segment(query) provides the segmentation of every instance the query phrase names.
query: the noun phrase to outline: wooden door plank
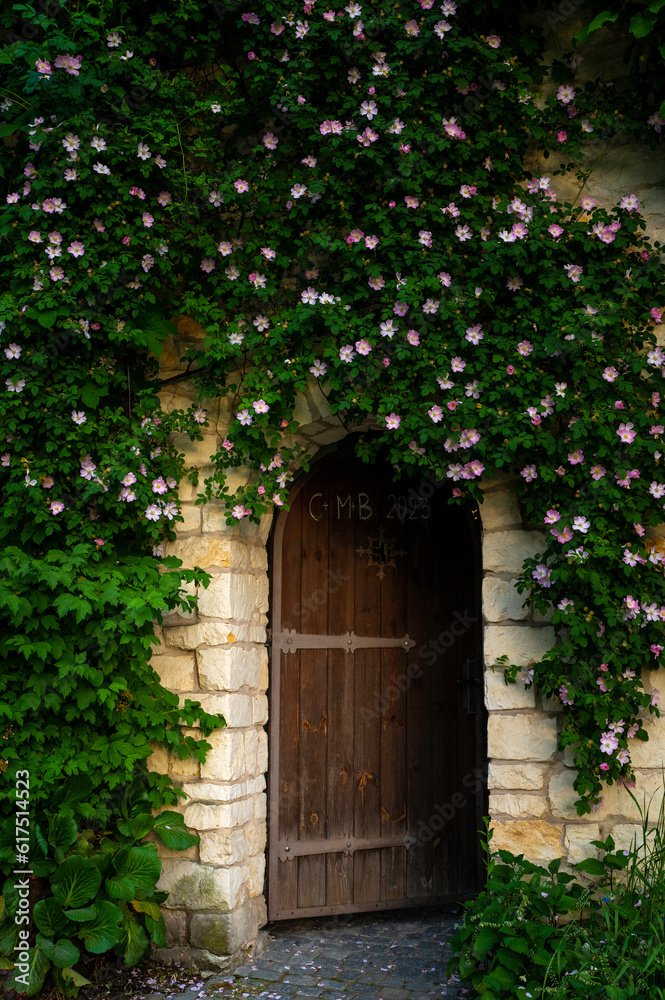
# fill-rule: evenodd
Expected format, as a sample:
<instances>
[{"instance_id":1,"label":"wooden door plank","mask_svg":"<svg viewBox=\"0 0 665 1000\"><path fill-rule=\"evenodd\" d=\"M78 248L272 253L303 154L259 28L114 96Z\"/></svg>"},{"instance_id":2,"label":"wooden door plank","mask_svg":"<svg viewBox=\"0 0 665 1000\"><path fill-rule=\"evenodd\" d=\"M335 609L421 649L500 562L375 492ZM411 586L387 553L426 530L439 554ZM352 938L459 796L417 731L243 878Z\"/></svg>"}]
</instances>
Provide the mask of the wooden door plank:
<instances>
[{"instance_id":1,"label":"wooden door plank","mask_svg":"<svg viewBox=\"0 0 665 1000\"><path fill-rule=\"evenodd\" d=\"M433 719L432 692L432 668L427 657L421 657L418 665L422 668L409 686L406 697L407 755L408 781L408 829L411 839L411 845L406 853L406 870L407 896L421 897L432 894L432 838L429 834L434 801L432 781L433 761L432 733ZM439 583L437 569L437 552L433 551L432 524L434 520L431 516L428 520L409 521L408 564L407 570L408 588L407 620L409 634L417 641L416 652L431 641L432 591Z\"/></svg>"},{"instance_id":2,"label":"wooden door plank","mask_svg":"<svg viewBox=\"0 0 665 1000\"><path fill-rule=\"evenodd\" d=\"M301 654L300 693L300 764L299 768L300 796L299 839L325 839L327 835L327 754L328 708L327 695L328 651L324 649L302 649ZM304 490L301 515L302 558L300 603L302 627L306 633L327 634L328 621L326 584L328 571L328 519L324 514L318 521L311 514L312 498L319 491L327 492L330 471L326 469L316 482ZM298 907L325 905L325 890L326 878L325 855L302 856L298 861Z\"/></svg>"}]
</instances>

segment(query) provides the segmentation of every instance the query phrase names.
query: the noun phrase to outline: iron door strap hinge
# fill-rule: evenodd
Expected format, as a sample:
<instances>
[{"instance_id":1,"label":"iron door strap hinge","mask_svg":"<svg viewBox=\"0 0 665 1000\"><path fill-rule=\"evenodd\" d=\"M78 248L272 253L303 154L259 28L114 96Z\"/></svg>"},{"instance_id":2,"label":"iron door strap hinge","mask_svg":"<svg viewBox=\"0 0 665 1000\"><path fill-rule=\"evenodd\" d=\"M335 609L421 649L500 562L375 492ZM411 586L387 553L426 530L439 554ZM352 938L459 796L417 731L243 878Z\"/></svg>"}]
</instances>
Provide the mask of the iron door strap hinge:
<instances>
[{"instance_id":1,"label":"iron door strap hinge","mask_svg":"<svg viewBox=\"0 0 665 1000\"><path fill-rule=\"evenodd\" d=\"M464 667L464 677L457 680L457 685L466 687L466 699L467 715L474 716L477 714L476 700L476 686L480 683L480 679L476 675L476 658L467 658Z\"/></svg>"},{"instance_id":2,"label":"iron door strap hinge","mask_svg":"<svg viewBox=\"0 0 665 1000\"><path fill-rule=\"evenodd\" d=\"M360 648L400 648L407 651L416 645L415 640L411 639L407 634L401 637L374 637L358 636L353 632L347 632L341 635L327 635L301 634L293 630L286 629L274 635L274 644L283 653L294 653L298 649L344 649L346 653L351 653Z\"/></svg>"}]
</instances>

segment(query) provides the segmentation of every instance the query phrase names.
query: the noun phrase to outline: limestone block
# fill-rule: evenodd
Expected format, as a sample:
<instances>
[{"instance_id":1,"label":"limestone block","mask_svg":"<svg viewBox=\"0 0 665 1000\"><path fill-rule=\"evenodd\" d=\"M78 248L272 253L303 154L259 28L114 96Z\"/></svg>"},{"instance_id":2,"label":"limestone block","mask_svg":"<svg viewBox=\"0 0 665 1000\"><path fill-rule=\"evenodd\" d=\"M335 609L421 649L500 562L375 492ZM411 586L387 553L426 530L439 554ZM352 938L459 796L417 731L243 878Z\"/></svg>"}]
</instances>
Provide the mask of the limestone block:
<instances>
[{"instance_id":1,"label":"limestone block","mask_svg":"<svg viewBox=\"0 0 665 1000\"><path fill-rule=\"evenodd\" d=\"M247 839L242 830L235 829L203 833L201 836L200 849L200 860L208 864L227 867L245 861L249 853L249 847Z\"/></svg>"},{"instance_id":2,"label":"limestone block","mask_svg":"<svg viewBox=\"0 0 665 1000\"><path fill-rule=\"evenodd\" d=\"M249 548L250 558L250 566L252 570L267 572L268 568L267 552L265 546L252 546Z\"/></svg>"},{"instance_id":3,"label":"limestone block","mask_svg":"<svg viewBox=\"0 0 665 1000\"><path fill-rule=\"evenodd\" d=\"M242 778L246 771L245 738L243 731L228 729L215 730L207 739L211 747L207 754L205 763L201 765L201 778L225 781L231 781Z\"/></svg>"},{"instance_id":4,"label":"limestone block","mask_svg":"<svg viewBox=\"0 0 665 1000\"><path fill-rule=\"evenodd\" d=\"M252 698L252 723L260 725L265 725L268 720L268 700L266 695L262 694L255 694Z\"/></svg>"},{"instance_id":5,"label":"limestone block","mask_svg":"<svg viewBox=\"0 0 665 1000\"><path fill-rule=\"evenodd\" d=\"M251 620L253 613L258 607L258 597L257 578L249 574L237 573L223 573L213 579L209 587L199 595L199 613L209 618L220 618L226 620L247 621Z\"/></svg>"},{"instance_id":6,"label":"limestone block","mask_svg":"<svg viewBox=\"0 0 665 1000\"><path fill-rule=\"evenodd\" d=\"M163 864L162 873L157 887L168 892L169 896L165 904L169 909L195 911L215 911L225 913L235 909L248 898L249 865L241 865L215 869L195 862L166 860Z\"/></svg>"},{"instance_id":7,"label":"limestone block","mask_svg":"<svg viewBox=\"0 0 665 1000\"><path fill-rule=\"evenodd\" d=\"M264 881L265 877L265 853L261 853L250 857L249 862L250 873L249 882L249 893L250 897L260 896L263 892Z\"/></svg>"},{"instance_id":8,"label":"limestone block","mask_svg":"<svg viewBox=\"0 0 665 1000\"><path fill-rule=\"evenodd\" d=\"M183 850L174 850L167 848L157 836L155 832L151 831L144 839L152 842L156 844L160 859L190 860L199 861L199 850L198 845L193 845Z\"/></svg>"},{"instance_id":9,"label":"limestone block","mask_svg":"<svg viewBox=\"0 0 665 1000\"><path fill-rule=\"evenodd\" d=\"M259 736L259 731L255 726L246 730L244 738L245 740L245 757L247 773L254 775L261 772L258 766Z\"/></svg>"},{"instance_id":10,"label":"limestone block","mask_svg":"<svg viewBox=\"0 0 665 1000\"><path fill-rule=\"evenodd\" d=\"M499 490L486 495L483 502L479 507L483 531L487 531L514 526L521 526L522 518L516 495L508 491Z\"/></svg>"},{"instance_id":11,"label":"limestone block","mask_svg":"<svg viewBox=\"0 0 665 1000\"><path fill-rule=\"evenodd\" d=\"M201 511L200 507L189 505L182 505L180 511L183 518L183 522L176 522L175 526L176 534L182 534L193 531L201 531Z\"/></svg>"},{"instance_id":12,"label":"limestone block","mask_svg":"<svg viewBox=\"0 0 665 1000\"><path fill-rule=\"evenodd\" d=\"M485 664L489 666L495 663L500 656L507 655L509 663L524 666L540 661L546 652L555 645L555 633L552 627L544 627L489 625L484 629L484 646Z\"/></svg>"},{"instance_id":13,"label":"limestone block","mask_svg":"<svg viewBox=\"0 0 665 1000\"><path fill-rule=\"evenodd\" d=\"M172 910L164 909L163 913L165 924L165 934L168 947L180 946L184 946L188 944L187 933L187 916L186 912L179 910Z\"/></svg>"},{"instance_id":14,"label":"limestone block","mask_svg":"<svg viewBox=\"0 0 665 1000\"><path fill-rule=\"evenodd\" d=\"M202 690L219 691L236 691L243 687L258 688L260 680L262 657L260 647L254 647L248 650L240 647L231 648L213 647L199 649L197 653L199 682Z\"/></svg>"},{"instance_id":15,"label":"limestone block","mask_svg":"<svg viewBox=\"0 0 665 1000\"><path fill-rule=\"evenodd\" d=\"M227 568L242 561L245 547L229 538L222 539L195 536L188 538L164 543L164 554L168 556L174 556L182 560L184 568L191 569L197 566L205 569L220 568Z\"/></svg>"},{"instance_id":16,"label":"limestone block","mask_svg":"<svg viewBox=\"0 0 665 1000\"><path fill-rule=\"evenodd\" d=\"M512 792L506 793L491 792L489 802L490 815L494 817L499 814L505 814L519 819L542 818L548 811L547 799L543 796Z\"/></svg>"},{"instance_id":17,"label":"limestone block","mask_svg":"<svg viewBox=\"0 0 665 1000\"><path fill-rule=\"evenodd\" d=\"M218 955L230 955L254 942L261 927L266 923L265 904L262 899L255 898L249 900L233 912L225 914L196 914L192 919L190 933L192 944L196 947Z\"/></svg>"},{"instance_id":18,"label":"limestone block","mask_svg":"<svg viewBox=\"0 0 665 1000\"><path fill-rule=\"evenodd\" d=\"M188 827L199 831L238 827L255 817L255 804L252 798L247 798L214 805L199 803L192 803L185 808L185 822Z\"/></svg>"},{"instance_id":19,"label":"limestone block","mask_svg":"<svg viewBox=\"0 0 665 1000\"><path fill-rule=\"evenodd\" d=\"M245 727L251 725L253 716L253 704L251 696L235 692L210 694L206 693L197 693L197 699L205 711L212 715L221 714L229 727L234 728ZM185 697L181 696L181 703Z\"/></svg>"},{"instance_id":20,"label":"limestone block","mask_svg":"<svg viewBox=\"0 0 665 1000\"><path fill-rule=\"evenodd\" d=\"M534 557L538 552L543 552L547 545L545 534L539 531L509 530L489 533L483 537L483 565L485 572L505 572L517 575L521 570L525 559Z\"/></svg>"},{"instance_id":21,"label":"limestone block","mask_svg":"<svg viewBox=\"0 0 665 1000\"><path fill-rule=\"evenodd\" d=\"M543 820L535 819L533 820L511 820L503 822L492 822L491 826L494 831L492 846L493 850L502 849L507 850L516 855L523 854L527 859L537 863L541 862L548 863L552 860L562 855L561 840L561 829Z\"/></svg>"},{"instance_id":22,"label":"limestone block","mask_svg":"<svg viewBox=\"0 0 665 1000\"><path fill-rule=\"evenodd\" d=\"M167 646L185 649L196 649L200 646L214 646L239 642L264 644L266 640L265 626L217 622L203 622L193 625L168 627L163 629L164 640Z\"/></svg>"},{"instance_id":23,"label":"limestone block","mask_svg":"<svg viewBox=\"0 0 665 1000\"><path fill-rule=\"evenodd\" d=\"M530 614L529 606L523 607L524 596L518 593L514 585L514 580L509 580L493 576L486 576L483 581L482 594L482 607L485 618L490 622L497 622L509 620L520 621L528 618Z\"/></svg>"},{"instance_id":24,"label":"limestone block","mask_svg":"<svg viewBox=\"0 0 665 1000\"><path fill-rule=\"evenodd\" d=\"M261 613L267 614L269 607L269 581L267 575L264 574L257 578L256 609Z\"/></svg>"},{"instance_id":25,"label":"limestone block","mask_svg":"<svg viewBox=\"0 0 665 1000\"><path fill-rule=\"evenodd\" d=\"M489 765L488 778L488 785L489 789L528 790L542 789L544 785L544 772L541 766L533 764L499 764L492 761Z\"/></svg>"},{"instance_id":26,"label":"limestone block","mask_svg":"<svg viewBox=\"0 0 665 1000\"><path fill-rule=\"evenodd\" d=\"M254 797L254 819L265 819L267 815L267 797L265 793L262 793Z\"/></svg>"},{"instance_id":27,"label":"limestone block","mask_svg":"<svg viewBox=\"0 0 665 1000\"><path fill-rule=\"evenodd\" d=\"M604 831L606 836L609 832L614 839L616 851L628 851L635 847L639 850L643 849L644 839L642 827L634 824L620 824L613 825Z\"/></svg>"},{"instance_id":28,"label":"limestone block","mask_svg":"<svg viewBox=\"0 0 665 1000\"><path fill-rule=\"evenodd\" d=\"M549 784L549 796L552 814L567 819L579 818L574 803L579 797L572 786L576 773L568 768L553 775ZM599 819L604 819L610 816L615 816L625 820L639 820L639 808L623 786L615 785L604 787L602 795L603 803L593 814ZM640 777L633 793L642 807L654 795L652 812L657 812L662 796L660 772L645 777Z\"/></svg>"},{"instance_id":29,"label":"limestone block","mask_svg":"<svg viewBox=\"0 0 665 1000\"><path fill-rule=\"evenodd\" d=\"M257 854L265 850L267 839L267 830L265 821L252 821L244 827L244 833L248 851L250 855Z\"/></svg>"},{"instance_id":30,"label":"limestone block","mask_svg":"<svg viewBox=\"0 0 665 1000\"><path fill-rule=\"evenodd\" d=\"M187 778L198 777L200 773L200 764L196 759L191 756L181 760L173 753L170 760L169 769L170 775L180 778Z\"/></svg>"},{"instance_id":31,"label":"limestone block","mask_svg":"<svg viewBox=\"0 0 665 1000\"><path fill-rule=\"evenodd\" d=\"M517 709L535 708L535 694L533 688L527 689L519 679L516 683L505 684L503 671L499 669L495 671L486 670L484 678L485 704L488 710Z\"/></svg>"},{"instance_id":32,"label":"limestone block","mask_svg":"<svg viewBox=\"0 0 665 1000\"><path fill-rule=\"evenodd\" d=\"M493 758L520 761L548 761L554 759L556 752L556 721L541 714L522 713L518 715L498 714L491 714L488 721L488 757Z\"/></svg>"},{"instance_id":33,"label":"limestone block","mask_svg":"<svg viewBox=\"0 0 665 1000\"><path fill-rule=\"evenodd\" d=\"M268 767L268 739L266 731L260 730L258 736L259 741L257 765L257 772L266 772Z\"/></svg>"},{"instance_id":34,"label":"limestone block","mask_svg":"<svg viewBox=\"0 0 665 1000\"><path fill-rule=\"evenodd\" d=\"M207 781L192 782L183 784L182 788L190 801L217 803L226 802L245 797L249 794L254 793L258 789L248 787L249 783L245 779L226 783Z\"/></svg>"},{"instance_id":35,"label":"limestone block","mask_svg":"<svg viewBox=\"0 0 665 1000\"><path fill-rule=\"evenodd\" d=\"M268 651L266 647L259 647L260 651L260 676L258 686L259 690L265 692L269 685L269 668Z\"/></svg>"},{"instance_id":36,"label":"limestone block","mask_svg":"<svg viewBox=\"0 0 665 1000\"><path fill-rule=\"evenodd\" d=\"M171 690L192 692L196 688L195 675L195 658L193 652L179 655L164 655L156 656L151 659L151 665L159 676L162 686Z\"/></svg>"},{"instance_id":37,"label":"limestone block","mask_svg":"<svg viewBox=\"0 0 665 1000\"><path fill-rule=\"evenodd\" d=\"M260 774L247 780L247 794L253 794L264 791L266 787L266 780L264 774Z\"/></svg>"},{"instance_id":38,"label":"limestone block","mask_svg":"<svg viewBox=\"0 0 665 1000\"><path fill-rule=\"evenodd\" d=\"M187 433L175 433L171 435L172 444L184 455L186 468L201 468L212 464L212 457L219 449L217 434L204 434L202 440L191 441Z\"/></svg>"},{"instance_id":39,"label":"limestone block","mask_svg":"<svg viewBox=\"0 0 665 1000\"><path fill-rule=\"evenodd\" d=\"M186 947L176 947L172 948L154 948L151 956L157 962L167 966L177 966L200 972L209 972L228 973L239 964L240 956L218 956L208 951Z\"/></svg>"},{"instance_id":40,"label":"limestone block","mask_svg":"<svg viewBox=\"0 0 665 1000\"><path fill-rule=\"evenodd\" d=\"M149 771L164 774L168 773L168 751L164 748L160 746L156 746L147 761L147 767Z\"/></svg>"},{"instance_id":41,"label":"limestone block","mask_svg":"<svg viewBox=\"0 0 665 1000\"><path fill-rule=\"evenodd\" d=\"M576 865L587 858L597 858L599 854L598 850L592 845L591 840L600 840L600 828L598 824L592 823L580 823L576 824L567 824L564 828L564 847L566 852L567 860L570 865Z\"/></svg>"},{"instance_id":42,"label":"limestone block","mask_svg":"<svg viewBox=\"0 0 665 1000\"><path fill-rule=\"evenodd\" d=\"M646 728L649 734L649 741L645 742L635 739L630 740L629 749L632 764L636 768L662 768L665 764L665 718L655 719L650 717L646 722Z\"/></svg>"}]
</instances>

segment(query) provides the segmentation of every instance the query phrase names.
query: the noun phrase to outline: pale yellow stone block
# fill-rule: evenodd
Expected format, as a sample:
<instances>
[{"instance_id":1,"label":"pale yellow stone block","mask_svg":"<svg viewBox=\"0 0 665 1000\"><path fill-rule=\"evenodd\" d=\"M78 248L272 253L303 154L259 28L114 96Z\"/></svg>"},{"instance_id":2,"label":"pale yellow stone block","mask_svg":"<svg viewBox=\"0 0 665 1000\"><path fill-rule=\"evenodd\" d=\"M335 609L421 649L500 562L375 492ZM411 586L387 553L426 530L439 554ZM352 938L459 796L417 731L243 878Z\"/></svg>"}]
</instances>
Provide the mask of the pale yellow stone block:
<instances>
[{"instance_id":1,"label":"pale yellow stone block","mask_svg":"<svg viewBox=\"0 0 665 1000\"><path fill-rule=\"evenodd\" d=\"M515 587L515 580L492 576L486 576L483 581L482 592L482 607L485 618L490 622L499 622L508 620L521 621L528 618L530 614L530 606L524 606L525 596L518 593Z\"/></svg>"},{"instance_id":2,"label":"pale yellow stone block","mask_svg":"<svg viewBox=\"0 0 665 1000\"><path fill-rule=\"evenodd\" d=\"M172 776L179 778L185 778L198 777L200 773L200 765L198 761L191 756L181 759L175 754L171 754L170 765L169 769Z\"/></svg>"},{"instance_id":3,"label":"pale yellow stone block","mask_svg":"<svg viewBox=\"0 0 665 1000\"><path fill-rule=\"evenodd\" d=\"M567 862L571 865L576 865L587 858L598 858L599 850L592 845L591 840L600 840L600 826L595 823L580 823L578 824L566 824L564 831L564 844Z\"/></svg>"},{"instance_id":4,"label":"pale yellow stone block","mask_svg":"<svg viewBox=\"0 0 665 1000\"><path fill-rule=\"evenodd\" d=\"M213 732L206 740L211 744L211 748L207 753L205 762L201 766L201 775L203 779L210 779L224 781L233 781L242 778L247 771L245 751L245 734L242 730L222 729Z\"/></svg>"},{"instance_id":5,"label":"pale yellow stone block","mask_svg":"<svg viewBox=\"0 0 665 1000\"><path fill-rule=\"evenodd\" d=\"M537 790L544 788L544 772L541 766L533 764L501 764L491 761L488 772L488 785L489 789L514 790Z\"/></svg>"},{"instance_id":6,"label":"pale yellow stone block","mask_svg":"<svg viewBox=\"0 0 665 1000\"><path fill-rule=\"evenodd\" d=\"M218 618L228 621L250 621L255 611L260 610L257 577L242 573L223 573L213 579L209 587L200 593L198 606L200 614L209 618Z\"/></svg>"},{"instance_id":7,"label":"pale yellow stone block","mask_svg":"<svg viewBox=\"0 0 665 1000\"><path fill-rule=\"evenodd\" d=\"M493 818L502 813L519 819L540 818L547 814L548 807L547 800L544 796L530 795L526 793L506 792L491 792L489 802L489 811Z\"/></svg>"},{"instance_id":8,"label":"pale yellow stone block","mask_svg":"<svg viewBox=\"0 0 665 1000\"><path fill-rule=\"evenodd\" d=\"M194 803L187 805L185 812L185 822L187 826L198 831L238 827L254 818L254 802L250 797L225 803L215 804Z\"/></svg>"},{"instance_id":9,"label":"pale yellow stone block","mask_svg":"<svg viewBox=\"0 0 665 1000\"><path fill-rule=\"evenodd\" d=\"M514 574L519 574L526 559L535 557L537 553L544 551L547 545L545 534L539 531L508 530L495 532L484 535L482 548L483 564L485 572L504 572Z\"/></svg>"},{"instance_id":10,"label":"pale yellow stone block","mask_svg":"<svg viewBox=\"0 0 665 1000\"><path fill-rule=\"evenodd\" d=\"M185 569L191 569L197 566L203 569L230 568L234 562L242 560L234 560L236 546L227 538L223 539L194 536L189 538L163 543L164 549L164 555L177 557L181 560ZM239 545L236 547L243 551L244 547Z\"/></svg>"},{"instance_id":11,"label":"pale yellow stone block","mask_svg":"<svg viewBox=\"0 0 665 1000\"><path fill-rule=\"evenodd\" d=\"M201 530L201 508L193 505L185 505L180 508L180 512L183 518L183 522L176 522L175 525L176 534L184 534L188 532Z\"/></svg>"},{"instance_id":12,"label":"pale yellow stone block","mask_svg":"<svg viewBox=\"0 0 665 1000\"><path fill-rule=\"evenodd\" d=\"M227 726L231 728L239 728L251 725L253 718L253 704L251 695L234 692L213 693L197 692L196 699L206 713L213 715L222 715ZM180 701L184 703L184 696L181 696Z\"/></svg>"},{"instance_id":13,"label":"pale yellow stone block","mask_svg":"<svg viewBox=\"0 0 665 1000\"><path fill-rule=\"evenodd\" d=\"M509 663L519 666L524 666L541 661L545 653L555 645L554 628L547 626L542 627L509 625L487 625L484 631L484 647L485 665L490 666L496 662L499 657L506 655Z\"/></svg>"},{"instance_id":14,"label":"pale yellow stone block","mask_svg":"<svg viewBox=\"0 0 665 1000\"><path fill-rule=\"evenodd\" d=\"M522 713L517 715L512 715L501 713L492 713L488 721L488 754L489 758L517 761L550 761L556 756L556 721L541 714Z\"/></svg>"},{"instance_id":15,"label":"pale yellow stone block","mask_svg":"<svg viewBox=\"0 0 665 1000\"><path fill-rule=\"evenodd\" d=\"M535 694L533 688L526 689L523 683L519 680L515 683L506 684L503 670L499 669L495 671L486 668L484 678L485 700L486 708L491 711L496 710L528 709L535 707Z\"/></svg>"},{"instance_id":16,"label":"pale yellow stone block","mask_svg":"<svg viewBox=\"0 0 665 1000\"><path fill-rule=\"evenodd\" d=\"M205 833L201 834L200 851L200 860L205 863L213 865L230 866L246 860L249 854L249 847L243 830L234 829Z\"/></svg>"},{"instance_id":17,"label":"pale yellow stone block","mask_svg":"<svg viewBox=\"0 0 665 1000\"><path fill-rule=\"evenodd\" d=\"M531 820L513 820L492 822L491 827L495 831L491 844L493 850L504 849L516 855L523 854L527 859L537 863L548 863L552 860L562 856L561 828L539 819Z\"/></svg>"},{"instance_id":18,"label":"pale yellow stone block","mask_svg":"<svg viewBox=\"0 0 665 1000\"><path fill-rule=\"evenodd\" d=\"M153 751L146 763L149 771L164 774L168 774L168 751L163 747L160 746L154 747Z\"/></svg>"},{"instance_id":19,"label":"pale yellow stone block","mask_svg":"<svg viewBox=\"0 0 665 1000\"><path fill-rule=\"evenodd\" d=\"M199 683L202 689L208 691L236 691L243 687L258 688L260 679L264 648L254 647L252 649L220 647L202 648L197 651Z\"/></svg>"},{"instance_id":20,"label":"pale yellow stone block","mask_svg":"<svg viewBox=\"0 0 665 1000\"><path fill-rule=\"evenodd\" d=\"M167 646L185 649L197 649L200 645L212 646L238 643L266 643L266 627L257 625L206 621L194 625L180 626L171 626L164 628L164 639Z\"/></svg>"},{"instance_id":21,"label":"pale yellow stone block","mask_svg":"<svg viewBox=\"0 0 665 1000\"><path fill-rule=\"evenodd\" d=\"M201 440L191 440L188 434L182 433L175 433L171 435L171 442L179 452L183 454L186 467L200 469L212 465L212 458L219 449L218 438L216 434L204 434Z\"/></svg>"},{"instance_id":22,"label":"pale yellow stone block","mask_svg":"<svg viewBox=\"0 0 665 1000\"><path fill-rule=\"evenodd\" d=\"M159 655L151 658L151 665L159 676L162 686L171 690L192 692L196 687L195 674L195 657L193 653L184 653L180 655Z\"/></svg>"},{"instance_id":23,"label":"pale yellow stone block","mask_svg":"<svg viewBox=\"0 0 665 1000\"><path fill-rule=\"evenodd\" d=\"M510 526L521 526L522 519L516 495L506 490L493 492L485 496L483 503L479 507L483 531L493 530Z\"/></svg>"},{"instance_id":24,"label":"pale yellow stone block","mask_svg":"<svg viewBox=\"0 0 665 1000\"><path fill-rule=\"evenodd\" d=\"M216 868L189 861L166 860L163 864L162 874L157 887L170 893L166 905L172 909L226 913L241 905L248 898L249 866L242 864Z\"/></svg>"}]
</instances>

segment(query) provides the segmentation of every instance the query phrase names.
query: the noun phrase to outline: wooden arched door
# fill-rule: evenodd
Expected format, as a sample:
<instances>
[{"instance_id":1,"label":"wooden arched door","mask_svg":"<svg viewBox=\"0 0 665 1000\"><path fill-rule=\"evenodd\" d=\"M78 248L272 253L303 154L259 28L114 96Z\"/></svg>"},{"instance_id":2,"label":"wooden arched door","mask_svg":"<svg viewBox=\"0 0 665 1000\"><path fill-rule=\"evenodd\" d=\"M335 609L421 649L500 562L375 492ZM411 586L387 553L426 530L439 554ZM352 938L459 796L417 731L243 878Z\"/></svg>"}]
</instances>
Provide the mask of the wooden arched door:
<instances>
[{"instance_id":1,"label":"wooden arched door","mask_svg":"<svg viewBox=\"0 0 665 1000\"><path fill-rule=\"evenodd\" d=\"M269 817L269 915L271 919L389 908L455 900L480 888L481 881L478 833L485 807L485 770L477 513L450 504L447 484L395 484L390 466L364 465L348 450L323 461L291 491L290 510L280 512L274 533L273 570Z\"/></svg>"}]
</instances>

